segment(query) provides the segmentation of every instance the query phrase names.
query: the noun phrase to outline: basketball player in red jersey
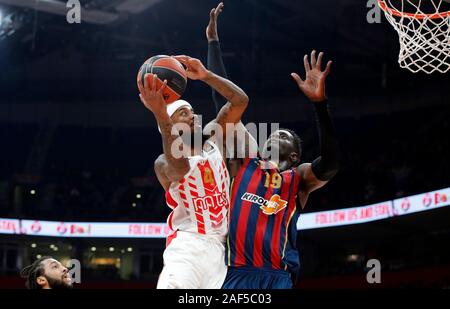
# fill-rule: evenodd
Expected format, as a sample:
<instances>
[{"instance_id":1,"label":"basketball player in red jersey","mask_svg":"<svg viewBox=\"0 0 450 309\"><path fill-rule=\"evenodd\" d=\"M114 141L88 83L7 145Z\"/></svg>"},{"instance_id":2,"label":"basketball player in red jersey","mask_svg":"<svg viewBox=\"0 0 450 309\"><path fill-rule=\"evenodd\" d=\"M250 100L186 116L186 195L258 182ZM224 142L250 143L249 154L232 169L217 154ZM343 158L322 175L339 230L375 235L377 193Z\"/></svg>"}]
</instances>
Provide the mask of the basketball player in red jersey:
<instances>
[{"instance_id":1,"label":"basketball player in red jersey","mask_svg":"<svg viewBox=\"0 0 450 309\"><path fill-rule=\"evenodd\" d=\"M227 240L226 262L228 266L228 272L223 287L227 289L282 288L292 288L292 275L295 276L299 268L299 259L296 243L297 230L296 225L300 210L305 207L309 194L323 186L337 173L339 152L335 131L328 109L327 98L325 91L325 80L330 71L331 61L326 65L325 71L321 69L323 52L317 56L314 50L311 54L311 62L305 54L304 63L306 74L305 81L296 73L291 74L300 89L313 104L316 113L320 139L321 155L311 163L301 163L302 148L300 139L294 131L287 129L281 129L272 133L264 145L261 156L252 157L248 156L241 160L233 160L236 172L231 190L231 206L229 214L229 234ZM210 12L210 21L206 31L208 42L208 68L219 75L226 76L225 68L222 61L217 31L217 17L224 7L222 3ZM221 106L223 100L213 89L213 99L217 108ZM274 152L278 154L278 158L274 160L269 155Z\"/></svg>"},{"instance_id":2,"label":"basketball player in red jersey","mask_svg":"<svg viewBox=\"0 0 450 309\"><path fill-rule=\"evenodd\" d=\"M158 123L162 137L164 153L155 160L155 171L158 179L165 190L167 203L173 210L168 219L168 225L174 232L168 239L167 246L164 255L164 267L158 281L157 288L220 288L226 275L227 268L224 261L225 240L228 230L227 216L229 207L229 191L230 179L221 149L222 143L221 138L226 138L225 124L239 122L248 104L248 97L241 89L230 81L207 70L199 60L186 56L176 56L174 57L186 66L188 79L203 81L227 99L227 103L222 107L213 123L219 126L223 133L207 137L198 146L192 142L192 137L203 133L197 117L188 101L180 100L166 106L162 94L166 81L160 89L156 89L156 76L147 74L143 86L139 83L141 100L146 107L152 111ZM185 150L182 156L174 155L175 146L181 144ZM179 131L183 132L181 137Z\"/></svg>"}]
</instances>

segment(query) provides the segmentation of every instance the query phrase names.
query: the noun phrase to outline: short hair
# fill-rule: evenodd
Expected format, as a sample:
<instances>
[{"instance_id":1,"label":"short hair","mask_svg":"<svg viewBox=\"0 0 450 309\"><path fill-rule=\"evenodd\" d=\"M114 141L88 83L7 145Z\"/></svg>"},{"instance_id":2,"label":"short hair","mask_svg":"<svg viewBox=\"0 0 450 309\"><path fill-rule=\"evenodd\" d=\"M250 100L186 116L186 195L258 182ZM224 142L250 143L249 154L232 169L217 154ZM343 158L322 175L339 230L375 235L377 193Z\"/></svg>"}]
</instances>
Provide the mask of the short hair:
<instances>
[{"instance_id":1,"label":"short hair","mask_svg":"<svg viewBox=\"0 0 450 309\"><path fill-rule=\"evenodd\" d=\"M295 131L285 128L281 128L278 130L283 130L289 132L294 138L294 145L295 149L298 154L299 160L293 165L296 166L300 165L300 160L302 153L302 141L301 139Z\"/></svg>"},{"instance_id":2,"label":"short hair","mask_svg":"<svg viewBox=\"0 0 450 309\"><path fill-rule=\"evenodd\" d=\"M37 284L36 280L39 276L43 276L45 272L44 266L42 262L48 259L52 259L52 257L48 256L44 256L36 260L30 265L24 267L20 273L21 277L26 279L25 286L29 289L41 289L41 286Z\"/></svg>"}]
</instances>

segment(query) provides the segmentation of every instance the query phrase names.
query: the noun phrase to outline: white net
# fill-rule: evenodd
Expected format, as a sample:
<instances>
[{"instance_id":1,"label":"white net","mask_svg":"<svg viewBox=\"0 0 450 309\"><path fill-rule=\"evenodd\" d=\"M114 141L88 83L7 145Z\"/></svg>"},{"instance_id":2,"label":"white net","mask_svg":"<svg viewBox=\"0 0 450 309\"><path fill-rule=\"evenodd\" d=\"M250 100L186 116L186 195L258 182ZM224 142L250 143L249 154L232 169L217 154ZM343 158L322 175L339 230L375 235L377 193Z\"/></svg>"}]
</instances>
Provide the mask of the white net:
<instances>
[{"instance_id":1,"label":"white net","mask_svg":"<svg viewBox=\"0 0 450 309\"><path fill-rule=\"evenodd\" d=\"M402 68L406 68L415 73L421 71L430 74L436 71L443 73L447 72L450 68L450 0L378 0L380 7L384 10L386 18L399 34L400 49L398 62Z\"/></svg>"}]
</instances>

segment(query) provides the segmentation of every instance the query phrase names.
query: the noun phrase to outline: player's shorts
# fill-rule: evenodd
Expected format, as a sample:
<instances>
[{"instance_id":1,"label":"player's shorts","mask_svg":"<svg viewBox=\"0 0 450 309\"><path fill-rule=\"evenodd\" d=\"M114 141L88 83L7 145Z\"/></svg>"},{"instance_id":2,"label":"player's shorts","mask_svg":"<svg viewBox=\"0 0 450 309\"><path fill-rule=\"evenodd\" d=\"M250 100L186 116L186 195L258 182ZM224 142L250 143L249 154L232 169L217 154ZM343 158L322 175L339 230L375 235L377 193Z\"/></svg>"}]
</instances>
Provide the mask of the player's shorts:
<instances>
[{"instance_id":1,"label":"player's shorts","mask_svg":"<svg viewBox=\"0 0 450 309\"><path fill-rule=\"evenodd\" d=\"M290 273L282 270L276 270L265 268L261 268L242 266L244 267L229 267L225 281L222 287L224 289L292 289L292 282Z\"/></svg>"},{"instance_id":2,"label":"player's shorts","mask_svg":"<svg viewBox=\"0 0 450 309\"><path fill-rule=\"evenodd\" d=\"M158 289L220 289L224 281L227 271L227 267L225 264L225 248L223 243L217 238L193 233L178 231L165 250L163 256L164 262L164 266L159 278L157 286Z\"/></svg>"}]
</instances>

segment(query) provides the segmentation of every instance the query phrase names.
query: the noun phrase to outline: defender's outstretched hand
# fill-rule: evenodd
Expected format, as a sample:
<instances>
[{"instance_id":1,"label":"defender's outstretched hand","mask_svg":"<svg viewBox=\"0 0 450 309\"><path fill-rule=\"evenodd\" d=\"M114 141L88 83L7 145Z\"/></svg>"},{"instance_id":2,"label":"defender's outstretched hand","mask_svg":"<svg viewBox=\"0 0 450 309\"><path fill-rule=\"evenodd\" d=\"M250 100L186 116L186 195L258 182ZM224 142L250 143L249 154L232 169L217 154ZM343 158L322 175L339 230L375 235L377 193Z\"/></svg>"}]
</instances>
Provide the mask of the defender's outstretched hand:
<instances>
[{"instance_id":1,"label":"defender's outstretched hand","mask_svg":"<svg viewBox=\"0 0 450 309\"><path fill-rule=\"evenodd\" d=\"M316 61L316 52L314 49L311 54L311 63L309 63L308 55L304 55L304 65L306 73L306 77L304 81L297 73L291 73L292 78L293 77L301 91L307 96L310 101L315 102L320 102L326 100L327 98L325 90L325 81L330 71L332 61L328 61L328 62L324 71L321 71L322 59L324 54L321 51Z\"/></svg>"},{"instance_id":2,"label":"defender's outstretched hand","mask_svg":"<svg viewBox=\"0 0 450 309\"><path fill-rule=\"evenodd\" d=\"M221 2L216 6L218 7L211 9L210 14L209 23L206 29L206 35L208 42L213 41L218 41L217 23L217 19L220 14L221 13L224 6L223 2Z\"/></svg>"}]
</instances>

